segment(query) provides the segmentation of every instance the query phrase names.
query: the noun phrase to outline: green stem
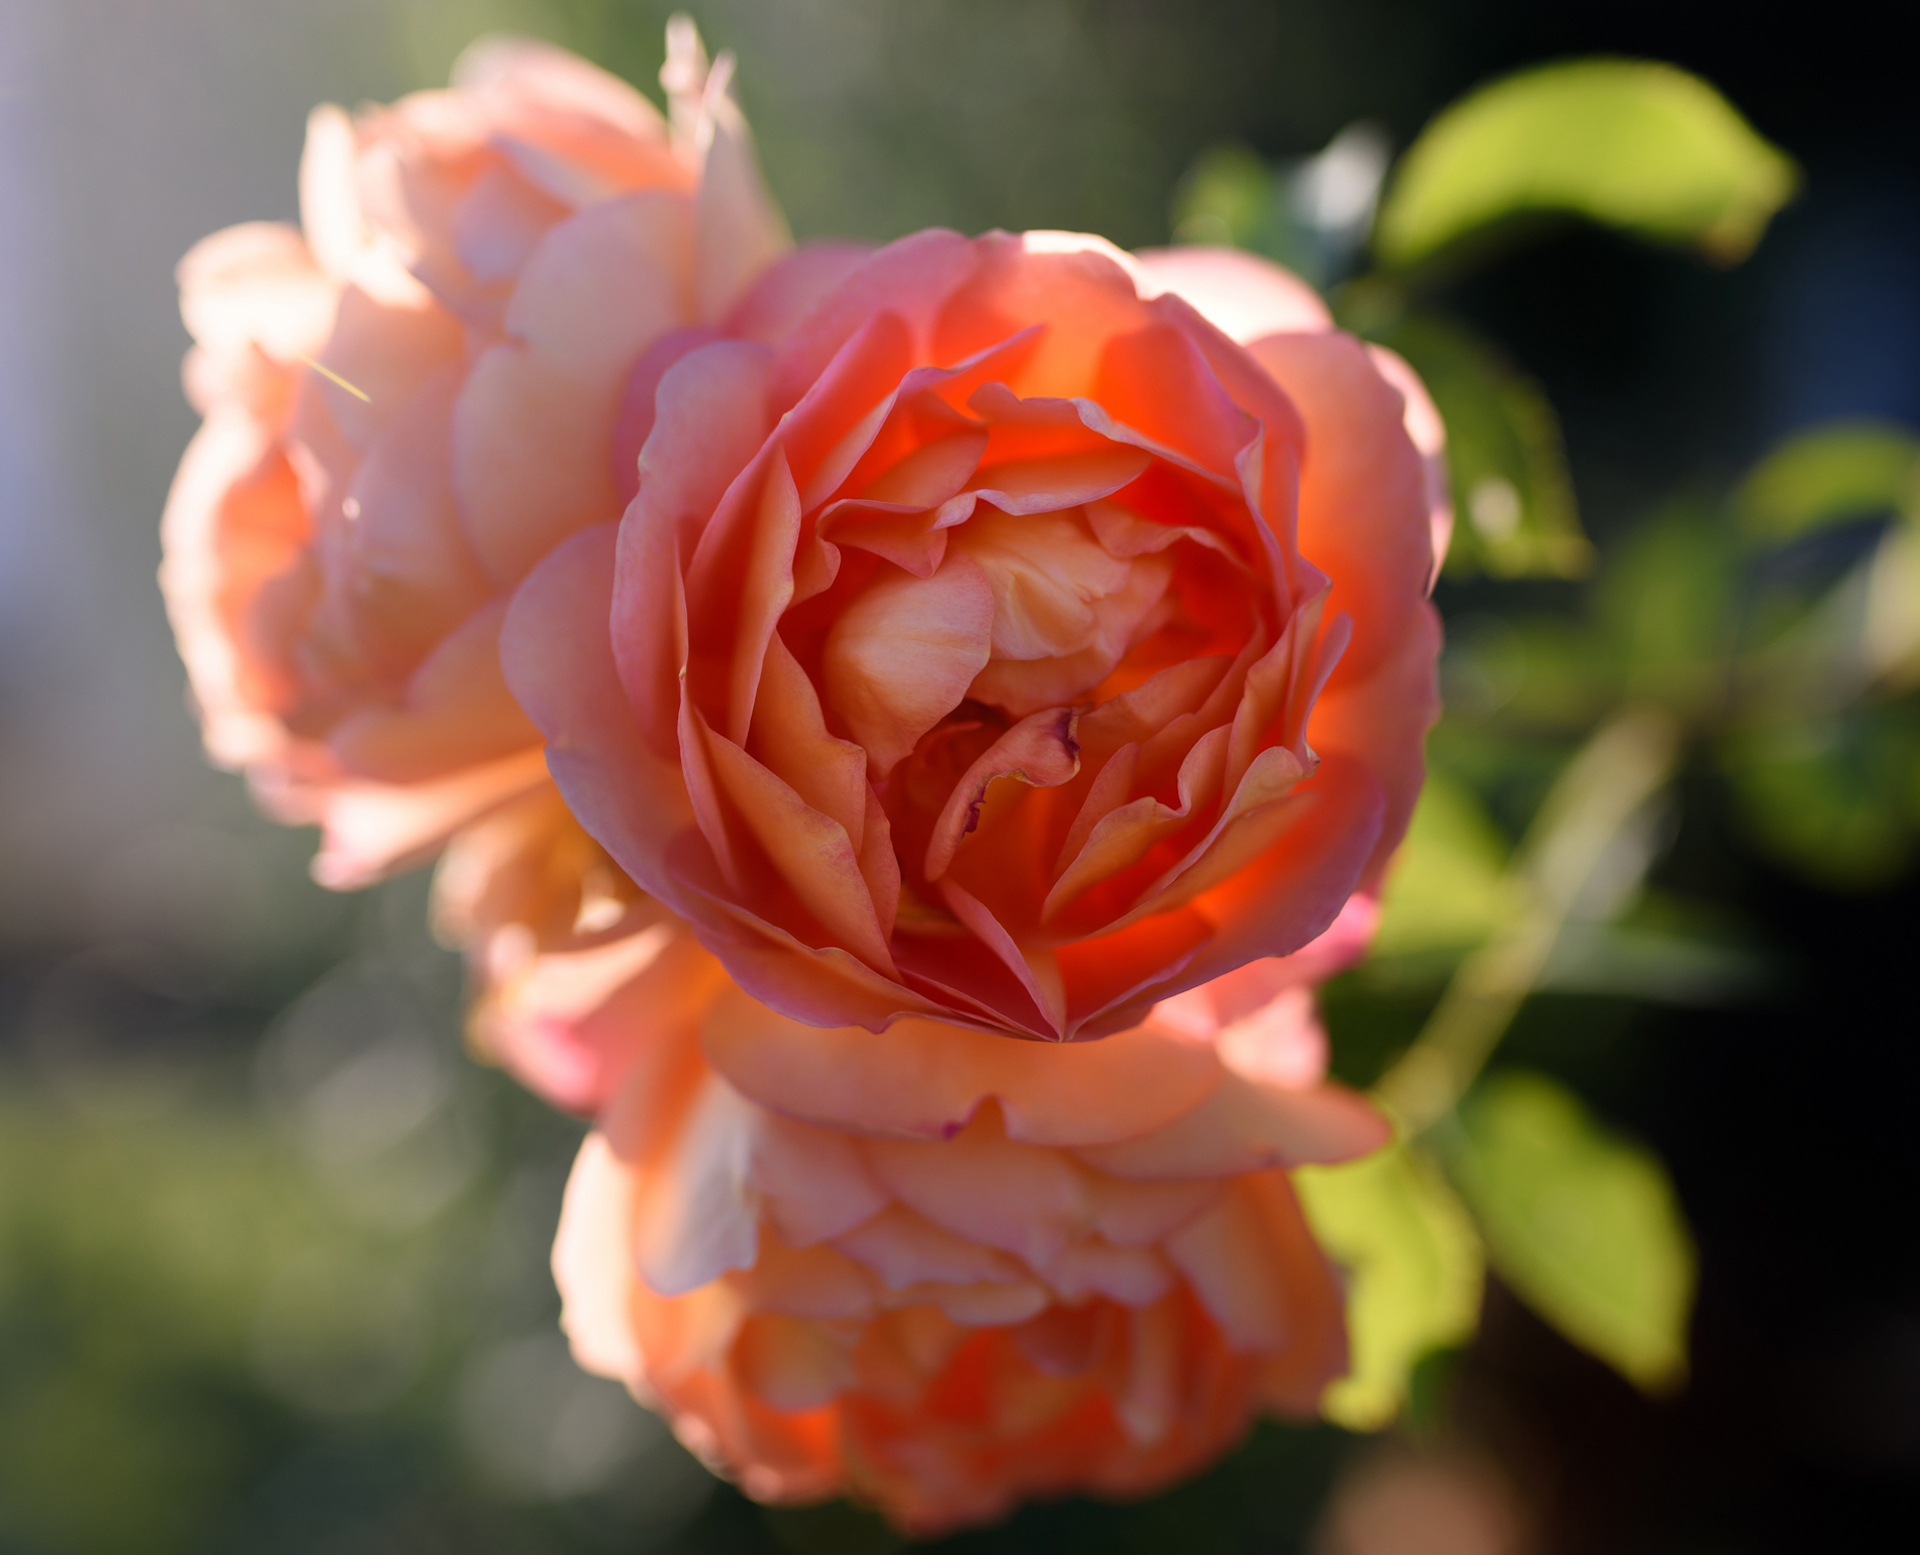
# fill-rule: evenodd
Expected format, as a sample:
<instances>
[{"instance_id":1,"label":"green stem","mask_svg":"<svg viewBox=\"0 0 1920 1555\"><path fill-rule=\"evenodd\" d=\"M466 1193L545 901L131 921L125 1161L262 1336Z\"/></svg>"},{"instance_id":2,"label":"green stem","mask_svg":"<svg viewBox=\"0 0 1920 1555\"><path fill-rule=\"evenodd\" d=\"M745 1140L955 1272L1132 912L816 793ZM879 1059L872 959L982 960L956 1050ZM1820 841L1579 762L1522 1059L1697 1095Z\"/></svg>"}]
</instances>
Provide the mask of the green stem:
<instances>
[{"instance_id":1,"label":"green stem","mask_svg":"<svg viewBox=\"0 0 1920 1555\"><path fill-rule=\"evenodd\" d=\"M1408 1135L1417 1134L1449 1114L1491 1056L1520 1007L1537 984L1566 921L1596 881L1632 820L1672 777L1679 750L1678 728L1670 716L1655 709L1631 708L1611 719L1575 756L1547 796L1509 870L1527 905L1516 920L1463 961L1418 1037L1375 1087L1375 1095L1395 1114Z\"/></svg>"}]
</instances>

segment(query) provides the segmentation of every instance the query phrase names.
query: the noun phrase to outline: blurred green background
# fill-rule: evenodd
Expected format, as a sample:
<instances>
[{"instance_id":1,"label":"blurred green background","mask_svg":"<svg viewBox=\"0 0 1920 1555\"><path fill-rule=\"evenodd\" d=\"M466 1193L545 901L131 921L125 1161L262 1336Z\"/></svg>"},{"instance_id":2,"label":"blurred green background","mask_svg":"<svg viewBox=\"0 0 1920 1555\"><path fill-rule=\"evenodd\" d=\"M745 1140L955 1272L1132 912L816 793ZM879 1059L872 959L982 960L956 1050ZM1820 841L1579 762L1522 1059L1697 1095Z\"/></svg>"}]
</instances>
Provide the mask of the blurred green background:
<instances>
[{"instance_id":1,"label":"blurred green background","mask_svg":"<svg viewBox=\"0 0 1920 1555\"><path fill-rule=\"evenodd\" d=\"M732 47L770 181L801 236L889 237L922 225L1092 228L1128 246L1206 235L1284 249L1279 228L1234 230L1232 197L1363 121L1396 153L1461 92L1515 66L1592 51L1670 59L1706 77L1802 168L1802 193L1737 269L1589 225L1544 223L1466 261L1345 286L1342 314L1442 374L1493 371L1507 398L1463 496L1460 569L1441 582L1449 711L1394 933L1378 961L1328 990L1337 1068L1369 1084L1423 1024L1462 958L1495 942L1530 855L1512 853L1574 748L1620 706L1659 707L1682 731L1660 802L1636 812L1631 879L1555 948L1447 1158L1465 1192L1542 1074L1666 1162L1700 1251L1690 1388L1650 1401L1489 1282L1478 1339L1421 1367L1398 1448L1336 1428L1265 1428L1213 1475L1145 1507L1040 1506L956 1549L1391 1552L1788 1551L1860 1539L1920 1493L1920 1257L1910 1230L1920 1158L1911 994L1920 731L1909 697L1830 684L1867 606L1846 592L1882 554L1920 412L1920 130L1903 61L1865 8L1774 31L1667 4L1212 0L720 0L690 6L713 47ZM562 41L652 90L667 7L612 0L9 0L0 13L0 1553L885 1550L892 1536L844 1509L767 1515L711 1481L618 1389L575 1372L558 1337L546 1253L578 1131L460 1052L458 964L426 939L421 878L340 899L307 882L311 839L256 819L239 782L203 766L154 583L159 507L194 420L180 395L173 262L201 234L238 220L289 216L306 109L436 85L473 35L507 27ZM1893 460L1894 476L1811 517L1804 470L1756 465L1783 437L1842 418L1876 418L1867 443L1823 447L1848 472ZM1417 1461L1482 1510L1475 1543L1439 1545L1444 1516L1389 1537L1355 1509ZM1477 1200L1498 1271L1539 1303L1523 1259L1502 1261L1499 1204ZM1538 393L1562 425L1500 451ZM1338 282L1358 256L1287 251Z\"/></svg>"}]
</instances>

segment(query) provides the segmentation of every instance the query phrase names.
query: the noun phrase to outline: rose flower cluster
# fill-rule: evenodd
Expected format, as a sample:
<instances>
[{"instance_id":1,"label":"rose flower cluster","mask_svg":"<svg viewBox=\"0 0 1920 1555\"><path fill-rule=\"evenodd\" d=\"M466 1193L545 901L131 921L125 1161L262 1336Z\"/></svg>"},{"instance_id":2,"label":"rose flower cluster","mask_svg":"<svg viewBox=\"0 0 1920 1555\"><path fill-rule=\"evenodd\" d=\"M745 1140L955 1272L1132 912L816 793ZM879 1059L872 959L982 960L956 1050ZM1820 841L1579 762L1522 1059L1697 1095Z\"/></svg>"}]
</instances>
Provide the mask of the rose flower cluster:
<instances>
[{"instance_id":1,"label":"rose flower cluster","mask_svg":"<svg viewBox=\"0 0 1920 1555\"><path fill-rule=\"evenodd\" d=\"M853 1494L919 1533L990 1519L1034 1494L1137 1494L1203 1467L1264 1411L1308 1416L1347 1363L1341 1280L1302 1215L1288 1171L1376 1150L1390 1129L1366 1100L1329 1083L1312 988L1365 951L1378 885L1419 792L1439 629L1427 597L1448 527L1438 417L1405 364L1340 333L1304 284L1249 255L1192 248L1128 256L1093 236L920 233L879 249L788 245L719 63L676 21L664 76L670 119L615 79L544 45L489 42L464 57L451 90L310 121L299 229L254 224L209 237L181 265L190 393L206 417L169 500L163 581L213 758L244 769L274 814L323 826L319 878L348 887L438 854L438 926L470 956L476 1041L530 1086L594 1122L569 1185L553 1263L579 1362L623 1381L713 1467L769 1501Z\"/></svg>"}]
</instances>

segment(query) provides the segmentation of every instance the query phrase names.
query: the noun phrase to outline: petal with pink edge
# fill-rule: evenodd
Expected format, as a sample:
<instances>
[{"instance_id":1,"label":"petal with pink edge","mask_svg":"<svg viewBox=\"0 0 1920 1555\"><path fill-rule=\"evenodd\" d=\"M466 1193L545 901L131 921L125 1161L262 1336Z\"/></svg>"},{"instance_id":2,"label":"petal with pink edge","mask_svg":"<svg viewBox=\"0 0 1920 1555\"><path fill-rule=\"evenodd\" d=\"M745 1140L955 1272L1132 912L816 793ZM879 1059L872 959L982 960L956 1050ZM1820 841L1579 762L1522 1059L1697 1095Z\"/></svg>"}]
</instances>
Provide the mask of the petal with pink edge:
<instances>
[{"instance_id":1,"label":"petal with pink edge","mask_svg":"<svg viewBox=\"0 0 1920 1555\"><path fill-rule=\"evenodd\" d=\"M1299 530L1300 552L1333 581L1325 609L1330 619L1344 612L1353 619L1353 638L1331 681L1365 678L1418 623L1434 560L1433 524L1429 509L1426 465L1406 429L1406 405L1400 393L1384 379L1363 345L1347 335L1274 335L1251 346L1253 355L1279 383L1306 420L1309 455L1301 471Z\"/></svg>"},{"instance_id":2,"label":"petal with pink edge","mask_svg":"<svg viewBox=\"0 0 1920 1555\"><path fill-rule=\"evenodd\" d=\"M1233 341L1244 345L1273 333L1323 333L1333 328L1332 317L1317 292L1299 277L1256 255L1238 249L1193 245L1140 251L1133 258L1146 279L1143 298L1175 292Z\"/></svg>"},{"instance_id":3,"label":"petal with pink edge","mask_svg":"<svg viewBox=\"0 0 1920 1555\"><path fill-rule=\"evenodd\" d=\"M676 764L661 760L643 742L615 670L607 628L614 584L615 526L603 524L560 545L516 591L501 637L502 666L513 694L548 741L546 763L579 822L643 885L664 881L663 857L673 838L692 827L692 817Z\"/></svg>"}]
</instances>

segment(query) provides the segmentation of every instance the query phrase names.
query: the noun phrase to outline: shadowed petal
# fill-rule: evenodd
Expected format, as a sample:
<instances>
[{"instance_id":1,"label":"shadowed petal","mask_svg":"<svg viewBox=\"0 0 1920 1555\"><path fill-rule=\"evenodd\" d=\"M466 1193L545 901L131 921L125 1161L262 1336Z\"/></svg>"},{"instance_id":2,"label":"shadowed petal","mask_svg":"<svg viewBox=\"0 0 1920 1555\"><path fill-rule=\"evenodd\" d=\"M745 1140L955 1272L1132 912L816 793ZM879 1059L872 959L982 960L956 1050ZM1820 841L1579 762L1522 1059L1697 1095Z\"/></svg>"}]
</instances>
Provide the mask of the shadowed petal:
<instances>
[{"instance_id":1,"label":"shadowed petal","mask_svg":"<svg viewBox=\"0 0 1920 1555\"><path fill-rule=\"evenodd\" d=\"M824 651L822 676L828 705L867 752L873 779L881 783L929 729L961 703L972 681L989 659L995 603L992 588L981 569L965 557L953 556L925 581L901 572L872 584L834 624Z\"/></svg>"}]
</instances>

